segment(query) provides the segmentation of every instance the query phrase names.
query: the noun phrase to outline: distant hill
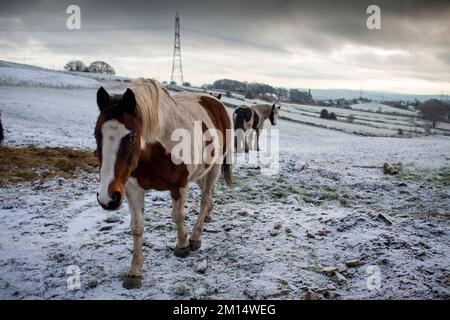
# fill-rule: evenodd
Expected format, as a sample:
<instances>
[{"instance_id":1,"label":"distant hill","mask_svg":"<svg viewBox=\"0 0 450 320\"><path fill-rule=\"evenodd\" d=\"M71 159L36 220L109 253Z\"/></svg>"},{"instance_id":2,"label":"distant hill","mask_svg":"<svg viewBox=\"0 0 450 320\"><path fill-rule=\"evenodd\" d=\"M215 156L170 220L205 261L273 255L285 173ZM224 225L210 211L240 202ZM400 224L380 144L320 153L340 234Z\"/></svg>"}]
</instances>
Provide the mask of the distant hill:
<instances>
[{"instance_id":1,"label":"distant hill","mask_svg":"<svg viewBox=\"0 0 450 320\"><path fill-rule=\"evenodd\" d=\"M396 93L373 91L363 91L362 94L363 97L378 101L381 100L399 100L412 101L416 99L423 102L423 101L434 98L435 99L441 99L440 95L419 95ZM322 100L331 99L344 98L349 99L360 98L360 90L336 89L311 89L311 94L314 99L318 99ZM300 90L306 90L305 88Z\"/></svg>"},{"instance_id":2,"label":"distant hill","mask_svg":"<svg viewBox=\"0 0 450 320\"><path fill-rule=\"evenodd\" d=\"M5 86L34 87L61 88L97 88L102 85L97 80L63 72L50 70L30 65L21 64L3 61L0 61L0 85Z\"/></svg>"}]
</instances>

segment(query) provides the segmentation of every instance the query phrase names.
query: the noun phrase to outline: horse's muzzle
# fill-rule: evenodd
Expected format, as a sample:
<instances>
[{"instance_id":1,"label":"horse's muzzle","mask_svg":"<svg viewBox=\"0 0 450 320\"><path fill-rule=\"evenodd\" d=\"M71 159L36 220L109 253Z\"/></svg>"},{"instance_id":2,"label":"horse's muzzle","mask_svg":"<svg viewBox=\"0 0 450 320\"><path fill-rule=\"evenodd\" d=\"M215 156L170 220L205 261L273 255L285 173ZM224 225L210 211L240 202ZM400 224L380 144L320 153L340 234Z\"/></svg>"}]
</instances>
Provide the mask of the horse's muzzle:
<instances>
[{"instance_id":1,"label":"horse's muzzle","mask_svg":"<svg viewBox=\"0 0 450 320\"><path fill-rule=\"evenodd\" d=\"M112 196L112 200L107 204L106 205L100 202L98 198L99 194L97 192L97 200L99 204L103 209L112 211L113 210L117 210L120 206L122 202L122 197L120 192L114 192Z\"/></svg>"}]
</instances>

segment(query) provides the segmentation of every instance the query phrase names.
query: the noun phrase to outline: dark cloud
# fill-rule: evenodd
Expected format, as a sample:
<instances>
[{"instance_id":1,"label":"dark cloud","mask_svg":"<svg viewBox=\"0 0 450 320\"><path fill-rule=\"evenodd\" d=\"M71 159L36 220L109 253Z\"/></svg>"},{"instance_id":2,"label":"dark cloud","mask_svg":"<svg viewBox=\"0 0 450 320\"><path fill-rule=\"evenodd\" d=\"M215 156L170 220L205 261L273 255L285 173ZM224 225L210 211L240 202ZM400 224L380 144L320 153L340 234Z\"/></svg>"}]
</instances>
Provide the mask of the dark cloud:
<instances>
[{"instance_id":1,"label":"dark cloud","mask_svg":"<svg viewBox=\"0 0 450 320\"><path fill-rule=\"evenodd\" d=\"M0 42L7 56L14 56L14 51L24 51L37 57L42 54L64 57L70 56L92 58L98 56L109 57L119 63L133 57L154 59L161 67L165 58L170 61L171 43L173 36L173 20L176 11L180 12L182 28L182 46L187 58L209 60L216 63L217 70L228 67L243 68L258 61L265 74L280 77L284 71L290 78L314 77L314 68L304 63L316 62L315 79L326 78L327 71L334 76L340 72L319 70L322 65L334 65L341 70L343 64L349 68L366 64L368 68L416 72L418 78L423 77L423 65L418 66L414 61L430 61L428 71L440 70L439 80L450 72L450 3L446 1L371 1L367 0L317 1L239 1L235 0L221 1L71 1L20 1L1 1L0 22ZM82 31L65 31L66 7L71 4L79 4L82 11ZM372 4L380 5L382 18L382 30L367 30L366 25L366 8ZM369 53L365 50L345 56L339 53L347 48L373 48L375 52ZM288 60L299 56L308 57L289 68ZM408 54L379 54L379 51L402 51ZM190 70L205 70L197 61ZM342 78L348 79L349 75L341 71ZM266 60L274 62L270 67ZM124 69L131 70L129 65Z\"/></svg>"}]
</instances>

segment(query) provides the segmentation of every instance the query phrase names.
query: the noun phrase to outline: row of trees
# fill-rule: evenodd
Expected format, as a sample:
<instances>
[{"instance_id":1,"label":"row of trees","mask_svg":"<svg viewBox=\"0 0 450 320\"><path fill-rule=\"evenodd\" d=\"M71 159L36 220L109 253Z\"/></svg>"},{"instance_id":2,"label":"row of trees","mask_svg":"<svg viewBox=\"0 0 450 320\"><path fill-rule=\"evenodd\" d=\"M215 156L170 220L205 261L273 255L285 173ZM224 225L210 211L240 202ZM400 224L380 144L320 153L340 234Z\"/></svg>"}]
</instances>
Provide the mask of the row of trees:
<instances>
[{"instance_id":1,"label":"row of trees","mask_svg":"<svg viewBox=\"0 0 450 320\"><path fill-rule=\"evenodd\" d=\"M74 61L69 61L64 67L65 71L87 72L93 73L104 74L115 75L115 71L113 67L107 63L103 61L96 61L92 62L89 66L86 66L82 61L76 60L72 60Z\"/></svg>"},{"instance_id":2,"label":"row of trees","mask_svg":"<svg viewBox=\"0 0 450 320\"><path fill-rule=\"evenodd\" d=\"M418 104L417 108L422 114L424 118L432 122L433 129L435 128L438 121L450 121L450 104L446 102L436 99L431 99Z\"/></svg>"},{"instance_id":3,"label":"row of trees","mask_svg":"<svg viewBox=\"0 0 450 320\"><path fill-rule=\"evenodd\" d=\"M248 82L244 82L228 79L221 79L216 81L212 84L203 86L204 89L216 89L228 92L234 92L244 94L248 98L261 98L267 100L292 100L290 101L306 104L313 104L314 102L310 93L294 89L287 90L286 88L272 86L264 83Z\"/></svg>"},{"instance_id":4,"label":"row of trees","mask_svg":"<svg viewBox=\"0 0 450 320\"><path fill-rule=\"evenodd\" d=\"M292 89L290 90L289 91L289 99L293 102L299 103L302 104L309 104L314 105L315 103L309 90L308 92L301 91L297 89Z\"/></svg>"}]
</instances>

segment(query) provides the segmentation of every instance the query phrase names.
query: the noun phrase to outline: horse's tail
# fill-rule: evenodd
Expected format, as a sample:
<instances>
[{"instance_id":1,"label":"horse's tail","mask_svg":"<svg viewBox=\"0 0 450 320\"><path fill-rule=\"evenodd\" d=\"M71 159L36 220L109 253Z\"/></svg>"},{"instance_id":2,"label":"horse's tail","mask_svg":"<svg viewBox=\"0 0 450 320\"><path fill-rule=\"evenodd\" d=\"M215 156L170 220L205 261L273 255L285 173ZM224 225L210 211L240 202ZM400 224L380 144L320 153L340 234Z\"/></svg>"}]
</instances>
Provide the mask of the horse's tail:
<instances>
[{"instance_id":1,"label":"horse's tail","mask_svg":"<svg viewBox=\"0 0 450 320\"><path fill-rule=\"evenodd\" d=\"M226 184L231 191L232 187L232 174L231 155L232 157L230 150L227 150L227 151L223 158L222 169L223 174L224 178Z\"/></svg>"},{"instance_id":2,"label":"horse's tail","mask_svg":"<svg viewBox=\"0 0 450 320\"><path fill-rule=\"evenodd\" d=\"M225 149L226 150L223 156L222 169L223 174L226 184L231 191L232 188L232 164L233 158L232 160L233 155L232 150L232 143L235 137L235 136L232 123L229 124L230 127L224 137Z\"/></svg>"}]
</instances>

